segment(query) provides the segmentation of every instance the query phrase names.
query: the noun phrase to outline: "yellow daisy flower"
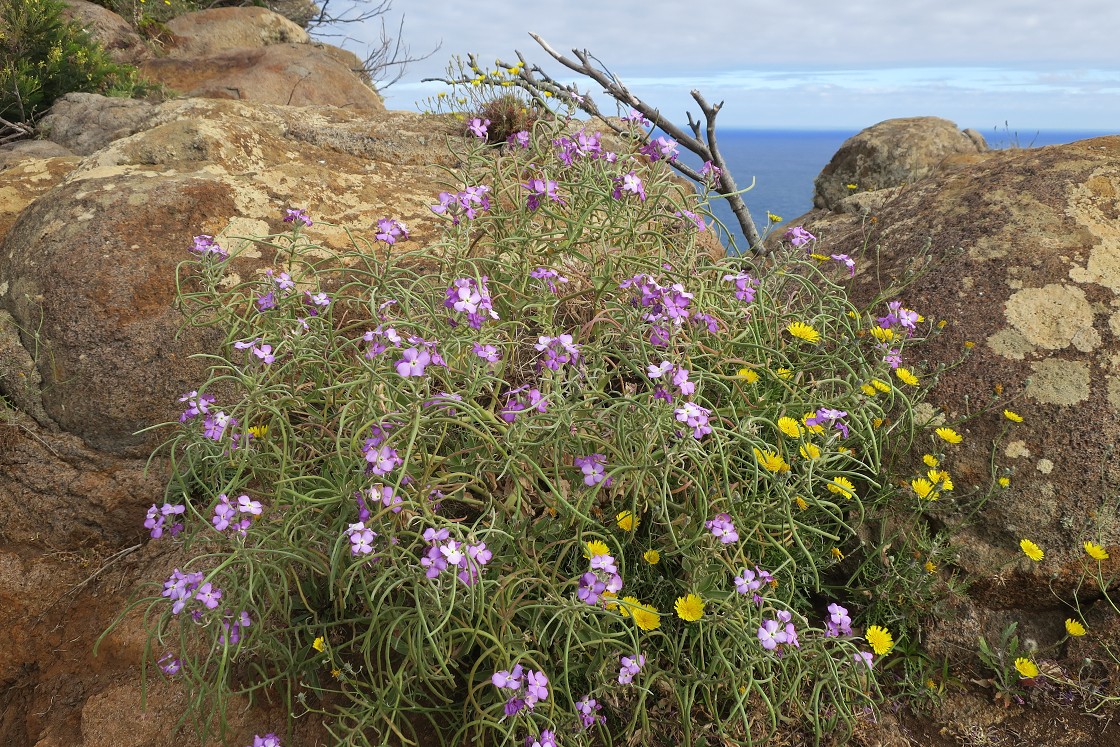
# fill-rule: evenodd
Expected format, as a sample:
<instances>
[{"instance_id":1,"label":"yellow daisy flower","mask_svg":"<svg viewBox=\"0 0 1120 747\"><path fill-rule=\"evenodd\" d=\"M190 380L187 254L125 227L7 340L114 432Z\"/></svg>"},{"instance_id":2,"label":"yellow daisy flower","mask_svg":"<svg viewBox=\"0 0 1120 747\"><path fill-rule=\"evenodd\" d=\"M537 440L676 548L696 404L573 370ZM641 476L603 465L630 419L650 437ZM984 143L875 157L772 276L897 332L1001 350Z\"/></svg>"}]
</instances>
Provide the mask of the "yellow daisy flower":
<instances>
[{"instance_id":1,"label":"yellow daisy flower","mask_svg":"<svg viewBox=\"0 0 1120 747\"><path fill-rule=\"evenodd\" d=\"M794 500L799 509L803 511L808 509L808 504L802 496L796 496Z\"/></svg>"},{"instance_id":2,"label":"yellow daisy flower","mask_svg":"<svg viewBox=\"0 0 1120 747\"><path fill-rule=\"evenodd\" d=\"M893 638L889 630L881 626L873 625L866 629L865 638L872 648L876 655L882 656L887 654L893 648L894 644Z\"/></svg>"},{"instance_id":3,"label":"yellow daisy flower","mask_svg":"<svg viewBox=\"0 0 1120 747\"><path fill-rule=\"evenodd\" d=\"M877 379L872 379L870 383L873 387L877 389L881 392L886 393L891 390L891 386L887 383Z\"/></svg>"},{"instance_id":4,"label":"yellow daisy flower","mask_svg":"<svg viewBox=\"0 0 1120 747\"><path fill-rule=\"evenodd\" d=\"M603 542L598 540L592 540L585 543L584 557L591 558L610 555L609 547Z\"/></svg>"},{"instance_id":5,"label":"yellow daisy flower","mask_svg":"<svg viewBox=\"0 0 1120 747\"><path fill-rule=\"evenodd\" d=\"M997 481L1001 488L1008 488L1010 484L1010 480L1009 477L1004 476L997 479Z\"/></svg>"},{"instance_id":6,"label":"yellow daisy flower","mask_svg":"<svg viewBox=\"0 0 1120 747\"><path fill-rule=\"evenodd\" d=\"M1003 415L1009 420L1016 423L1020 423L1024 421L1023 417L1012 411L1007 409L1003 410Z\"/></svg>"},{"instance_id":7,"label":"yellow daisy flower","mask_svg":"<svg viewBox=\"0 0 1120 747\"><path fill-rule=\"evenodd\" d=\"M616 520L618 527L624 531L629 532L635 530L640 523L640 518L635 516L631 511L621 511L616 516Z\"/></svg>"},{"instance_id":8,"label":"yellow daisy flower","mask_svg":"<svg viewBox=\"0 0 1120 747\"><path fill-rule=\"evenodd\" d=\"M655 606L641 604L630 609L630 613L633 618L636 625L643 631L650 631L659 628L661 620ZM626 600L633 599L629 596Z\"/></svg>"},{"instance_id":9,"label":"yellow daisy flower","mask_svg":"<svg viewBox=\"0 0 1120 747\"><path fill-rule=\"evenodd\" d=\"M760 466L769 471L775 473L785 472L790 470L790 466L782 456L773 451L768 450L764 452L755 447L754 454Z\"/></svg>"},{"instance_id":10,"label":"yellow daisy flower","mask_svg":"<svg viewBox=\"0 0 1120 747\"><path fill-rule=\"evenodd\" d=\"M893 341L895 334L893 329L887 329L877 326L871 327L871 332L878 342L883 343L887 343Z\"/></svg>"},{"instance_id":11,"label":"yellow daisy flower","mask_svg":"<svg viewBox=\"0 0 1120 747\"><path fill-rule=\"evenodd\" d=\"M924 478L916 478L909 483L920 499L932 501L937 500L938 496L933 484L928 480Z\"/></svg>"},{"instance_id":12,"label":"yellow daisy flower","mask_svg":"<svg viewBox=\"0 0 1120 747\"><path fill-rule=\"evenodd\" d=\"M776 224L782 222L782 217L769 212L768 211L767 216L769 221Z\"/></svg>"},{"instance_id":13,"label":"yellow daisy flower","mask_svg":"<svg viewBox=\"0 0 1120 747\"><path fill-rule=\"evenodd\" d=\"M1086 553L1092 558L1096 560L1101 561L1109 559L1109 553L1101 546L1091 541L1086 541L1083 545Z\"/></svg>"},{"instance_id":14,"label":"yellow daisy flower","mask_svg":"<svg viewBox=\"0 0 1120 747\"><path fill-rule=\"evenodd\" d=\"M791 323L786 327L786 331L792 336L813 344L819 343L821 337L819 332L809 325L800 321L796 321Z\"/></svg>"},{"instance_id":15,"label":"yellow daisy flower","mask_svg":"<svg viewBox=\"0 0 1120 747\"><path fill-rule=\"evenodd\" d=\"M1078 621L1071 619L1065 619L1065 628L1068 634L1073 637L1080 637L1086 635L1087 631L1083 624Z\"/></svg>"},{"instance_id":16,"label":"yellow daisy flower","mask_svg":"<svg viewBox=\"0 0 1120 747\"><path fill-rule=\"evenodd\" d=\"M782 433L791 438L798 438L801 434L801 428L796 419L784 416L778 419L777 424Z\"/></svg>"},{"instance_id":17,"label":"yellow daisy flower","mask_svg":"<svg viewBox=\"0 0 1120 747\"><path fill-rule=\"evenodd\" d=\"M856 495L854 486L848 478L842 476L838 476L833 478L826 487L831 492L847 499L852 499Z\"/></svg>"},{"instance_id":18,"label":"yellow daisy flower","mask_svg":"<svg viewBox=\"0 0 1120 747\"><path fill-rule=\"evenodd\" d=\"M902 367L895 369L895 374L899 380L908 385L913 386L917 386L920 382L918 378L907 369Z\"/></svg>"},{"instance_id":19,"label":"yellow daisy flower","mask_svg":"<svg viewBox=\"0 0 1120 747\"><path fill-rule=\"evenodd\" d=\"M251 426L247 431L256 439L262 439L266 437L270 427L266 424Z\"/></svg>"},{"instance_id":20,"label":"yellow daisy flower","mask_svg":"<svg viewBox=\"0 0 1120 747\"><path fill-rule=\"evenodd\" d=\"M660 555L658 550L654 549L649 549L643 553L643 559L648 563L655 566L660 560Z\"/></svg>"},{"instance_id":21,"label":"yellow daisy flower","mask_svg":"<svg viewBox=\"0 0 1120 747\"><path fill-rule=\"evenodd\" d=\"M831 554L836 561L842 561L845 556L839 548L833 547L831 550Z\"/></svg>"},{"instance_id":22,"label":"yellow daisy flower","mask_svg":"<svg viewBox=\"0 0 1120 747\"><path fill-rule=\"evenodd\" d=\"M868 396L873 397L877 395L878 391L874 387L869 384L863 384L860 388L863 393Z\"/></svg>"},{"instance_id":23,"label":"yellow daisy flower","mask_svg":"<svg viewBox=\"0 0 1120 747\"><path fill-rule=\"evenodd\" d=\"M925 454L922 458L924 463L929 467L933 468L938 467L940 463L939 459L935 456L930 454Z\"/></svg>"},{"instance_id":24,"label":"yellow daisy flower","mask_svg":"<svg viewBox=\"0 0 1120 747\"><path fill-rule=\"evenodd\" d=\"M321 652L325 651L326 645L324 637L320 636L315 638L312 644L312 648L317 651Z\"/></svg>"},{"instance_id":25,"label":"yellow daisy flower","mask_svg":"<svg viewBox=\"0 0 1120 747\"><path fill-rule=\"evenodd\" d=\"M788 380L792 379L794 374L792 370L787 368L779 368L773 373L779 378L784 380Z\"/></svg>"},{"instance_id":26,"label":"yellow daisy flower","mask_svg":"<svg viewBox=\"0 0 1120 747\"><path fill-rule=\"evenodd\" d=\"M963 437L953 429L948 427L938 427L935 432L941 439L951 444L958 444L963 441Z\"/></svg>"},{"instance_id":27,"label":"yellow daisy flower","mask_svg":"<svg viewBox=\"0 0 1120 747\"><path fill-rule=\"evenodd\" d=\"M759 379L759 374L752 369L748 368L741 368L736 374L736 378L745 381L750 384L756 383Z\"/></svg>"},{"instance_id":28,"label":"yellow daisy flower","mask_svg":"<svg viewBox=\"0 0 1120 747\"><path fill-rule=\"evenodd\" d=\"M1033 561L1037 562L1042 560L1045 554L1043 550L1036 544L1030 540L1025 538L1020 541L1020 547L1026 556Z\"/></svg>"},{"instance_id":29,"label":"yellow daisy flower","mask_svg":"<svg viewBox=\"0 0 1120 747\"><path fill-rule=\"evenodd\" d=\"M1029 659L1025 658L1017 658L1014 662L1014 666L1019 673L1022 679L1033 679L1039 675L1039 670L1036 664Z\"/></svg>"},{"instance_id":30,"label":"yellow daisy flower","mask_svg":"<svg viewBox=\"0 0 1120 747\"><path fill-rule=\"evenodd\" d=\"M810 443L805 443L800 447L799 452L804 459L811 460L819 458L821 454L821 450L817 445Z\"/></svg>"},{"instance_id":31,"label":"yellow daisy flower","mask_svg":"<svg viewBox=\"0 0 1120 747\"><path fill-rule=\"evenodd\" d=\"M703 599L699 596L691 593L683 597L677 599L674 606L677 616L683 620L689 622L694 622L700 620L704 613L705 607Z\"/></svg>"},{"instance_id":32,"label":"yellow daisy flower","mask_svg":"<svg viewBox=\"0 0 1120 747\"><path fill-rule=\"evenodd\" d=\"M924 569L930 574L935 574L937 570L937 566L930 560L927 560L924 564Z\"/></svg>"}]
</instances>

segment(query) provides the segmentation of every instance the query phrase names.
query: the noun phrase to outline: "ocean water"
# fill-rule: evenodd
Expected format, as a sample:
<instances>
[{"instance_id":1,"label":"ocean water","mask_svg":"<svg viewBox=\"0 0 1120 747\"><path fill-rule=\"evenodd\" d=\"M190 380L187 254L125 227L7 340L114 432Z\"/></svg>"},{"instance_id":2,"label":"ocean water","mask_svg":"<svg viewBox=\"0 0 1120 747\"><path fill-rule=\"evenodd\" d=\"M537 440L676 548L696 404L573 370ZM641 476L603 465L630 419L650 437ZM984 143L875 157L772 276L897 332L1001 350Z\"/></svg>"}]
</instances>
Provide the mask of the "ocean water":
<instances>
[{"instance_id":1,"label":"ocean water","mask_svg":"<svg viewBox=\"0 0 1120 747\"><path fill-rule=\"evenodd\" d=\"M718 132L718 145L740 190L747 187L754 178L755 187L743 196L756 224L760 229L765 225L767 211L783 218L783 226L812 208L813 181L846 139L856 134L855 130L817 131L728 129ZM1021 147L1037 147L1070 142L1109 133L1068 131L1048 131L1028 132L995 131L982 133L992 148ZM738 236L737 223L723 199L713 202L714 214ZM685 159L694 165L700 162L690 154L684 154Z\"/></svg>"}]
</instances>

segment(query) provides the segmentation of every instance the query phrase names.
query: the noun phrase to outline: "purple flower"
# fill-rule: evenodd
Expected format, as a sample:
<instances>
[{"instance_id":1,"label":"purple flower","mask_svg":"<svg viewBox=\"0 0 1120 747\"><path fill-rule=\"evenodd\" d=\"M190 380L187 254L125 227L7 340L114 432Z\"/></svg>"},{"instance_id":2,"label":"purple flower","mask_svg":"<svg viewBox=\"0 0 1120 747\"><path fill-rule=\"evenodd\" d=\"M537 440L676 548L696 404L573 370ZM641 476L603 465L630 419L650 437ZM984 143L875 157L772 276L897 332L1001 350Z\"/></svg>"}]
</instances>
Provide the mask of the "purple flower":
<instances>
[{"instance_id":1,"label":"purple flower","mask_svg":"<svg viewBox=\"0 0 1120 747\"><path fill-rule=\"evenodd\" d=\"M813 417L808 418L804 421L807 426L816 426L826 424L831 425L842 432L844 438L849 438L849 431L848 427L841 419L847 417L848 412L827 408L819 408Z\"/></svg>"},{"instance_id":2,"label":"purple flower","mask_svg":"<svg viewBox=\"0 0 1120 747\"><path fill-rule=\"evenodd\" d=\"M209 414L209 405L215 401L215 397L208 394L200 394L196 391L192 391L180 397L179 402L183 402L187 403L187 410L182 413L180 417L180 422L185 422L195 416Z\"/></svg>"},{"instance_id":3,"label":"purple flower","mask_svg":"<svg viewBox=\"0 0 1120 747\"><path fill-rule=\"evenodd\" d=\"M403 351L401 360L396 363L396 369L398 374L403 377L423 377L426 366L431 363L431 356L427 350L412 348L408 348Z\"/></svg>"},{"instance_id":4,"label":"purple flower","mask_svg":"<svg viewBox=\"0 0 1120 747\"><path fill-rule=\"evenodd\" d=\"M782 237L787 240L794 246L802 246L816 240L817 237L800 226L789 227Z\"/></svg>"},{"instance_id":5,"label":"purple flower","mask_svg":"<svg viewBox=\"0 0 1120 747\"><path fill-rule=\"evenodd\" d=\"M576 710L584 729L590 729L596 723L605 723L606 717L598 714L602 709L602 705L588 695L586 695L575 703Z\"/></svg>"},{"instance_id":6,"label":"purple flower","mask_svg":"<svg viewBox=\"0 0 1120 747\"><path fill-rule=\"evenodd\" d=\"M479 185L467 188L463 191L454 194L448 193L439 193L440 203L429 208L434 212L441 215L446 214L451 216L453 225L458 225L464 215L468 220L472 220L481 212L487 212L490 208L490 203L487 194L490 190L489 186Z\"/></svg>"},{"instance_id":7,"label":"purple flower","mask_svg":"<svg viewBox=\"0 0 1120 747\"><path fill-rule=\"evenodd\" d=\"M403 460L396 450L382 443L377 439L368 439L364 451L364 456L368 464L367 471L379 476L387 474L403 464ZM370 443L378 440L376 446Z\"/></svg>"},{"instance_id":8,"label":"purple flower","mask_svg":"<svg viewBox=\"0 0 1120 747\"><path fill-rule=\"evenodd\" d=\"M770 582L774 579L768 571L762 570L757 565L753 571L747 569L743 569L740 574L733 579L736 587L737 592L744 595L755 592L765 584ZM757 601L759 595L755 594Z\"/></svg>"},{"instance_id":9,"label":"purple flower","mask_svg":"<svg viewBox=\"0 0 1120 747\"><path fill-rule=\"evenodd\" d=\"M631 684L634 677L640 673L645 663L645 658L643 654L639 654L633 657L625 656L620 657L620 670L617 681L621 684Z\"/></svg>"},{"instance_id":10,"label":"purple flower","mask_svg":"<svg viewBox=\"0 0 1120 747\"><path fill-rule=\"evenodd\" d=\"M275 308L277 306L273 290L269 292L263 295L259 296L256 302L259 311L263 312L264 311Z\"/></svg>"},{"instance_id":11,"label":"purple flower","mask_svg":"<svg viewBox=\"0 0 1120 747\"><path fill-rule=\"evenodd\" d=\"M562 365L578 361L580 354L580 345L573 343L573 337L569 334L562 334L555 337L539 336L538 343L534 345L535 349L546 354L542 365L554 371L559 370Z\"/></svg>"},{"instance_id":12,"label":"purple flower","mask_svg":"<svg viewBox=\"0 0 1120 747\"><path fill-rule=\"evenodd\" d=\"M369 494L371 501L375 502L379 500L384 507L391 508L393 513L400 513L403 506L403 498L395 493L394 489L390 486L385 485L370 487Z\"/></svg>"},{"instance_id":13,"label":"purple flower","mask_svg":"<svg viewBox=\"0 0 1120 747\"><path fill-rule=\"evenodd\" d=\"M281 747L280 737L273 733L269 733L263 736L254 735L254 740L251 747Z\"/></svg>"},{"instance_id":14,"label":"purple flower","mask_svg":"<svg viewBox=\"0 0 1120 747\"><path fill-rule=\"evenodd\" d=\"M674 411L676 420L685 424L693 430L693 437L698 440L712 431L709 421L711 410L691 402L685 402Z\"/></svg>"},{"instance_id":15,"label":"purple flower","mask_svg":"<svg viewBox=\"0 0 1120 747\"><path fill-rule=\"evenodd\" d=\"M606 479L606 485L609 486L611 482L610 478L606 478L605 473L606 457L602 454L596 453L587 456L577 457L573 460L575 466L581 470L585 485L590 486L595 486Z\"/></svg>"},{"instance_id":16,"label":"purple flower","mask_svg":"<svg viewBox=\"0 0 1120 747\"><path fill-rule=\"evenodd\" d=\"M638 151L650 158L651 162L655 162L663 158L670 161L675 160L679 151L677 142L662 136L649 142Z\"/></svg>"},{"instance_id":17,"label":"purple flower","mask_svg":"<svg viewBox=\"0 0 1120 747\"><path fill-rule=\"evenodd\" d=\"M677 211L673 214L677 217L687 218L689 220L695 225L698 231L702 232L706 230L707 226L702 216L694 212L685 209L680 211Z\"/></svg>"},{"instance_id":18,"label":"purple flower","mask_svg":"<svg viewBox=\"0 0 1120 747\"><path fill-rule=\"evenodd\" d=\"M215 441L220 441L226 429L237 425L238 421L230 415L226 415L223 410L213 415L208 415L204 420L204 436Z\"/></svg>"},{"instance_id":19,"label":"purple flower","mask_svg":"<svg viewBox=\"0 0 1120 747\"><path fill-rule=\"evenodd\" d=\"M830 258L836 261L841 262L847 266L850 273L850 277L854 277L855 273L855 261L849 255L841 253L842 254L831 254Z\"/></svg>"},{"instance_id":20,"label":"purple flower","mask_svg":"<svg viewBox=\"0 0 1120 747\"><path fill-rule=\"evenodd\" d=\"M238 502L238 511L242 513L248 513L252 515L260 515L262 512L262 506L259 501L251 500L248 495L240 495L237 500Z\"/></svg>"},{"instance_id":21,"label":"purple flower","mask_svg":"<svg viewBox=\"0 0 1120 747\"><path fill-rule=\"evenodd\" d=\"M870 652L864 651L860 651L853 654L853 659L858 669L860 665L865 666L868 670L872 669L873 663L873 654Z\"/></svg>"},{"instance_id":22,"label":"purple flower","mask_svg":"<svg viewBox=\"0 0 1120 747\"><path fill-rule=\"evenodd\" d=\"M223 531L229 527L233 519L236 517L237 511L230 502L227 494L220 494L218 498L218 502L215 506L212 522L218 531Z\"/></svg>"},{"instance_id":23,"label":"purple flower","mask_svg":"<svg viewBox=\"0 0 1120 747\"><path fill-rule=\"evenodd\" d=\"M253 347L252 352L256 357L260 358L264 365L269 365L274 362L275 357L272 353L272 346L263 343L262 345Z\"/></svg>"},{"instance_id":24,"label":"purple flower","mask_svg":"<svg viewBox=\"0 0 1120 747\"><path fill-rule=\"evenodd\" d=\"M730 544L738 540L739 536L736 530L729 514L725 513L720 513L713 519L708 521L705 525L713 535L717 538L724 544Z\"/></svg>"},{"instance_id":25,"label":"purple flower","mask_svg":"<svg viewBox=\"0 0 1120 747\"><path fill-rule=\"evenodd\" d=\"M486 315L495 320L500 318L497 313L493 310L492 301L488 288L488 279L485 275L478 280L471 278L458 278L446 289L444 307L467 315L469 326L475 329L480 329Z\"/></svg>"},{"instance_id":26,"label":"purple flower","mask_svg":"<svg viewBox=\"0 0 1120 747\"><path fill-rule=\"evenodd\" d=\"M475 355L489 363L496 363L500 361L500 355L497 347L490 345L481 345L475 342L472 348Z\"/></svg>"},{"instance_id":27,"label":"purple flower","mask_svg":"<svg viewBox=\"0 0 1120 747\"><path fill-rule=\"evenodd\" d=\"M548 696L548 678L543 672L535 671L531 671L526 674L525 683L526 699L526 705L532 709L536 702L546 700Z\"/></svg>"},{"instance_id":28,"label":"purple flower","mask_svg":"<svg viewBox=\"0 0 1120 747\"><path fill-rule=\"evenodd\" d=\"M507 717L512 716L521 711L526 705L524 700L520 698L514 697L507 701L504 707L504 712Z\"/></svg>"},{"instance_id":29,"label":"purple flower","mask_svg":"<svg viewBox=\"0 0 1120 747\"><path fill-rule=\"evenodd\" d=\"M180 670L182 665L180 660L174 656L172 652L166 652L158 661L159 667L167 676L175 676Z\"/></svg>"},{"instance_id":30,"label":"purple flower","mask_svg":"<svg viewBox=\"0 0 1120 747\"><path fill-rule=\"evenodd\" d=\"M331 301L329 297L326 293L321 292L313 294L309 291L306 291L305 294L309 302L314 306L320 307L325 310L330 305ZM312 308L312 314L317 316L318 309Z\"/></svg>"},{"instance_id":31,"label":"purple flower","mask_svg":"<svg viewBox=\"0 0 1120 747\"><path fill-rule=\"evenodd\" d=\"M383 218L377 221L377 232L375 236L377 240L393 245L399 240L409 239L409 231L405 223L395 219Z\"/></svg>"},{"instance_id":32,"label":"purple flower","mask_svg":"<svg viewBox=\"0 0 1120 747\"><path fill-rule=\"evenodd\" d=\"M308 227L312 226L313 224L307 213L304 209L292 209L290 208L285 210L285 216L282 222L289 223L299 222Z\"/></svg>"},{"instance_id":33,"label":"purple flower","mask_svg":"<svg viewBox=\"0 0 1120 747\"><path fill-rule=\"evenodd\" d=\"M189 250L204 257L212 254L217 256L221 260L227 259L230 255L215 241L213 236L204 234L193 237L193 246Z\"/></svg>"},{"instance_id":34,"label":"purple flower","mask_svg":"<svg viewBox=\"0 0 1120 747\"><path fill-rule=\"evenodd\" d=\"M626 116L622 117L623 121L633 123L640 127L647 127L651 125L650 121L640 112L634 109L630 109L629 113Z\"/></svg>"},{"instance_id":35,"label":"purple flower","mask_svg":"<svg viewBox=\"0 0 1120 747\"><path fill-rule=\"evenodd\" d=\"M734 282L736 287L735 296L737 299L747 303L751 303L755 300L757 281L748 274L744 273L728 274L723 276L724 281Z\"/></svg>"},{"instance_id":36,"label":"purple flower","mask_svg":"<svg viewBox=\"0 0 1120 747\"><path fill-rule=\"evenodd\" d=\"M363 522L357 522L349 525L346 533L351 544L351 552L353 556L364 555L369 554L373 552L372 544L377 534L365 526Z\"/></svg>"},{"instance_id":37,"label":"purple flower","mask_svg":"<svg viewBox=\"0 0 1120 747\"><path fill-rule=\"evenodd\" d=\"M785 633L777 620L765 620L758 630L757 636L763 648L771 651L776 649L779 644L785 642Z\"/></svg>"},{"instance_id":38,"label":"purple flower","mask_svg":"<svg viewBox=\"0 0 1120 747\"><path fill-rule=\"evenodd\" d=\"M622 200L624 192L628 192L638 196L642 202L646 200L646 194L642 180L637 176L635 171L633 170L624 175L614 179L614 188L612 194L613 198L617 200Z\"/></svg>"},{"instance_id":39,"label":"purple flower","mask_svg":"<svg viewBox=\"0 0 1120 747\"><path fill-rule=\"evenodd\" d=\"M512 670L495 672L492 676L492 684L497 687L506 689L519 690L522 684L523 670L521 665L517 663Z\"/></svg>"},{"instance_id":40,"label":"purple flower","mask_svg":"<svg viewBox=\"0 0 1120 747\"><path fill-rule=\"evenodd\" d=\"M837 637L841 635L852 636L851 622L852 622L847 609L837 603L831 603L827 609L829 616L825 621L826 630L825 635L829 637Z\"/></svg>"},{"instance_id":41,"label":"purple flower","mask_svg":"<svg viewBox=\"0 0 1120 747\"><path fill-rule=\"evenodd\" d=\"M530 132L523 130L512 134L507 139L507 144L511 147L519 147L523 149L528 149L530 141Z\"/></svg>"},{"instance_id":42,"label":"purple flower","mask_svg":"<svg viewBox=\"0 0 1120 747\"><path fill-rule=\"evenodd\" d=\"M546 729L541 731L540 735L536 739L531 736L526 737L525 742L526 747L557 747L556 737L554 731Z\"/></svg>"},{"instance_id":43,"label":"purple flower","mask_svg":"<svg viewBox=\"0 0 1120 747\"><path fill-rule=\"evenodd\" d=\"M716 166L709 160L704 163L700 171L700 175L706 178L709 184L718 188L720 181L722 170Z\"/></svg>"},{"instance_id":44,"label":"purple flower","mask_svg":"<svg viewBox=\"0 0 1120 747\"><path fill-rule=\"evenodd\" d=\"M489 119L481 120L478 118L474 118L469 121L468 126L469 131L477 138L485 140L487 136L488 127L491 123Z\"/></svg>"},{"instance_id":45,"label":"purple flower","mask_svg":"<svg viewBox=\"0 0 1120 747\"><path fill-rule=\"evenodd\" d=\"M532 179L526 184L520 185L529 191L530 193L527 199L527 207L531 212L535 212L539 207L541 200L545 198L564 206L567 203L557 194L558 184L555 180L547 180L538 178Z\"/></svg>"},{"instance_id":46,"label":"purple flower","mask_svg":"<svg viewBox=\"0 0 1120 747\"><path fill-rule=\"evenodd\" d=\"M286 272L282 272L277 276L273 280L278 290L286 292L292 290L294 287L294 282ZM265 272L271 278L274 272L270 269Z\"/></svg>"},{"instance_id":47,"label":"purple flower","mask_svg":"<svg viewBox=\"0 0 1120 747\"><path fill-rule=\"evenodd\" d=\"M222 593L220 589L213 587L211 583L207 582L200 586L195 593L194 598L209 609L215 609L219 604Z\"/></svg>"},{"instance_id":48,"label":"purple flower","mask_svg":"<svg viewBox=\"0 0 1120 747\"><path fill-rule=\"evenodd\" d=\"M706 325L709 332L714 334L719 331L718 321L714 316L696 311L694 311L692 315L692 319L703 323Z\"/></svg>"},{"instance_id":49,"label":"purple flower","mask_svg":"<svg viewBox=\"0 0 1120 747\"><path fill-rule=\"evenodd\" d=\"M185 513L185 506L166 503L160 508L154 504L148 509L143 527L151 530L150 534L153 539L158 539L163 536L165 523L168 516L179 515ZM173 537L178 535L184 528L183 522L174 522L168 529Z\"/></svg>"},{"instance_id":50,"label":"purple flower","mask_svg":"<svg viewBox=\"0 0 1120 747\"><path fill-rule=\"evenodd\" d=\"M601 595L606 589L606 583L600 579L594 572L588 571L581 575L577 585L577 598L584 603L591 605L597 604L600 599Z\"/></svg>"},{"instance_id":51,"label":"purple flower","mask_svg":"<svg viewBox=\"0 0 1120 747\"><path fill-rule=\"evenodd\" d=\"M242 629L251 625L251 619L247 611L243 610L238 617L233 619L227 618L222 620L223 631L219 635L219 643L222 645L235 645L240 642Z\"/></svg>"},{"instance_id":52,"label":"purple flower","mask_svg":"<svg viewBox=\"0 0 1120 747\"><path fill-rule=\"evenodd\" d=\"M551 292L556 293L557 288L554 282L559 283L567 283L568 279L554 270L542 267L538 267L530 273L530 277L537 279L541 279L545 280Z\"/></svg>"},{"instance_id":53,"label":"purple flower","mask_svg":"<svg viewBox=\"0 0 1120 747\"><path fill-rule=\"evenodd\" d=\"M902 363L900 352L900 349L890 347L889 345L880 345L881 349L886 351L883 358L883 362L887 363L892 369L896 369L900 367Z\"/></svg>"}]
</instances>

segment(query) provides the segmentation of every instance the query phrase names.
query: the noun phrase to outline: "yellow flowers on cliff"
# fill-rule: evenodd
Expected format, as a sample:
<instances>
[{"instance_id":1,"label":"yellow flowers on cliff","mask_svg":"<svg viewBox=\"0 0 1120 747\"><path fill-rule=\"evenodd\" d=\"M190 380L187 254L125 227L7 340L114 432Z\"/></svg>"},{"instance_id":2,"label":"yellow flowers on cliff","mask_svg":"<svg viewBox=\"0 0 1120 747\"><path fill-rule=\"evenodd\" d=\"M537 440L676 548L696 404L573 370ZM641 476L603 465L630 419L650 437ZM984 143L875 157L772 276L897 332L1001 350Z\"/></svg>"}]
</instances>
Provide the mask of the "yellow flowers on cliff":
<instances>
[{"instance_id":1,"label":"yellow flowers on cliff","mask_svg":"<svg viewBox=\"0 0 1120 747\"><path fill-rule=\"evenodd\" d=\"M1033 679L1039 675L1039 670L1036 664L1028 658L1018 658L1013 662L1022 679Z\"/></svg>"},{"instance_id":2,"label":"yellow flowers on cliff","mask_svg":"<svg viewBox=\"0 0 1120 747\"><path fill-rule=\"evenodd\" d=\"M1098 545L1091 541L1086 541L1083 546L1087 554L1092 558L1099 561L1107 560L1109 558L1109 554L1102 546Z\"/></svg>"},{"instance_id":3,"label":"yellow flowers on cliff","mask_svg":"<svg viewBox=\"0 0 1120 747\"><path fill-rule=\"evenodd\" d=\"M760 466L772 473L786 472L790 470L790 466L782 456L773 451L761 451L756 447L754 451L755 458Z\"/></svg>"},{"instance_id":4,"label":"yellow flowers on cliff","mask_svg":"<svg viewBox=\"0 0 1120 747\"><path fill-rule=\"evenodd\" d=\"M935 433L944 441L951 444L958 444L963 441L963 437L953 429L948 427L941 427L936 429Z\"/></svg>"},{"instance_id":5,"label":"yellow flowers on cliff","mask_svg":"<svg viewBox=\"0 0 1120 747\"><path fill-rule=\"evenodd\" d=\"M1020 547L1026 556L1031 560L1037 562L1041 561L1044 557L1045 553L1037 544L1030 540L1025 538L1020 541Z\"/></svg>"},{"instance_id":6,"label":"yellow flowers on cliff","mask_svg":"<svg viewBox=\"0 0 1120 747\"><path fill-rule=\"evenodd\" d=\"M821 338L820 333L811 326L805 323L798 321L790 323L785 329L792 336L810 343L814 344L818 343Z\"/></svg>"}]
</instances>

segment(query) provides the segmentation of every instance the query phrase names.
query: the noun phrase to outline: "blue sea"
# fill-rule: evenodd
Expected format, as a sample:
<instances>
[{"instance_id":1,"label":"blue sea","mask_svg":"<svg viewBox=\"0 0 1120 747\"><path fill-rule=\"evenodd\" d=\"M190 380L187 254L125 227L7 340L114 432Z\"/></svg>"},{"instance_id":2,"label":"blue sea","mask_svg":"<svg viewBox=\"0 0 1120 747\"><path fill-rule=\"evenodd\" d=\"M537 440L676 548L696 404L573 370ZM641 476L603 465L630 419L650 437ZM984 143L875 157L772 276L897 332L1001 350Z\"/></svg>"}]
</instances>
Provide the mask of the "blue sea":
<instances>
[{"instance_id":1,"label":"blue sea","mask_svg":"<svg viewBox=\"0 0 1120 747\"><path fill-rule=\"evenodd\" d=\"M856 130L812 131L727 129L718 132L718 144L740 190L750 185L753 176L755 187L744 195L744 199L756 223L760 228L765 224L767 211L781 217L787 222L811 210L814 180L846 139L856 134ZM981 132L992 148L1029 147L1066 143L1110 133L1065 131L1013 132L1009 131ZM738 235L737 224L725 202L719 199L714 206L715 214ZM690 163L699 161L689 154L682 154Z\"/></svg>"}]
</instances>

